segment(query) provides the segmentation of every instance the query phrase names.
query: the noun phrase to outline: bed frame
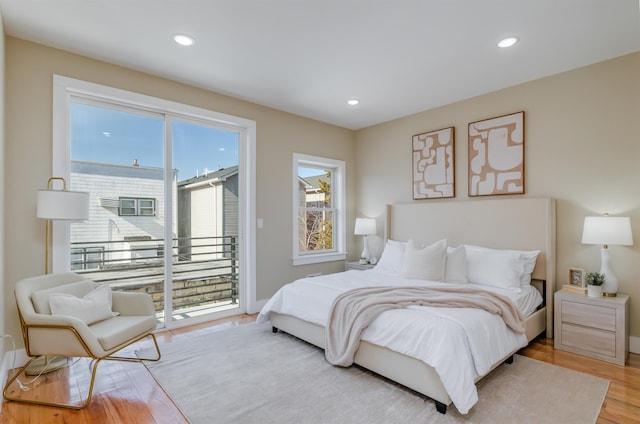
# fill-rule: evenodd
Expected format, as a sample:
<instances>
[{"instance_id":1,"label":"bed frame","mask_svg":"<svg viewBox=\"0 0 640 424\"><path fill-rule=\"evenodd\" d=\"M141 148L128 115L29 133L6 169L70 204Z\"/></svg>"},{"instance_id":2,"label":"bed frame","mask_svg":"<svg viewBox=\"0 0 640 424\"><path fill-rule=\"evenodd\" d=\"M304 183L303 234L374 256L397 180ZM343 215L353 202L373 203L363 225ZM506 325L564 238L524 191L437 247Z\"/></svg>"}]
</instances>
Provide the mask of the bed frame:
<instances>
[{"instance_id":1,"label":"bed frame","mask_svg":"<svg viewBox=\"0 0 640 424\"><path fill-rule=\"evenodd\" d=\"M540 251L532 277L532 283L543 294L544 304L526 319L526 336L529 341L543 333L549 338L553 338L553 296L555 289L555 201L550 198L510 198L452 201L434 201L387 205L385 239L404 240L412 239L424 243L432 243L446 237L450 245L473 244L496 248ZM354 362L359 365L435 400L438 412L446 413L446 408L452 402L435 370L424 362L363 340L356 353ZM271 321L274 332L280 330L325 349L325 328L288 315L271 312ZM510 362L515 351L498 362L496 366L505 361Z\"/></svg>"}]
</instances>

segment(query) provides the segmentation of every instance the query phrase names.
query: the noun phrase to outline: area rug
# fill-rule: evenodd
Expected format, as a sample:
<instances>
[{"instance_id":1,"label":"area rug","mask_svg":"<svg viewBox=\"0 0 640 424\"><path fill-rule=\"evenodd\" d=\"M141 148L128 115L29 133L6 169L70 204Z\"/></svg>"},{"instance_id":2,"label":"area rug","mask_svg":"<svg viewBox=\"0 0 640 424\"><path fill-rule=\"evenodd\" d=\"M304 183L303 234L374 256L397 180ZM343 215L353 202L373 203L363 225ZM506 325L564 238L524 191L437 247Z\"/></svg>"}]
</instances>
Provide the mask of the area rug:
<instances>
[{"instance_id":1,"label":"area rug","mask_svg":"<svg viewBox=\"0 0 640 424\"><path fill-rule=\"evenodd\" d=\"M503 364L478 383L479 401L467 415L461 415L452 404L444 415L437 412L433 401L405 388L358 367L342 368L332 366L324 359L324 351L284 333L273 334L268 324L247 324L220 331L190 335L161 346L162 358L159 362L146 363L147 368L192 424L312 423L324 424L339 423L386 424L403 423L595 423L608 388L609 381L517 355L512 364ZM149 353L146 348L138 354L142 356Z\"/></svg>"}]
</instances>

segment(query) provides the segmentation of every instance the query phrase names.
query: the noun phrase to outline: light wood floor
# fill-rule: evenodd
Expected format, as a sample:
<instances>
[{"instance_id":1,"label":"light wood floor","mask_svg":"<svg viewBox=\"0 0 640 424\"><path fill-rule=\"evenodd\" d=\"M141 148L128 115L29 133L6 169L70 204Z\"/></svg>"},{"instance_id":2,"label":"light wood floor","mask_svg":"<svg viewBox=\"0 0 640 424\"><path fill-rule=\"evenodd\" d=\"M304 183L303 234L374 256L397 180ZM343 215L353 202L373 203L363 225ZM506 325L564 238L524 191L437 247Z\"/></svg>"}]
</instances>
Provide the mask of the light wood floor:
<instances>
[{"instance_id":1,"label":"light wood floor","mask_svg":"<svg viewBox=\"0 0 640 424\"><path fill-rule=\"evenodd\" d=\"M60 423L71 424L100 423L178 424L187 422L180 412L142 364L116 361L104 361L99 365L92 403L84 410L78 411L39 406L32 406L15 402L3 402L0 423L11 424ZM540 338L519 353L525 356L610 380L610 386L598 420L598 424L625 423L640 423L640 355L630 354L626 368L553 349L553 341ZM88 387L88 361L82 360L67 369L48 374L36 381L27 395L55 396L60 401L78 401L79 391L77 386ZM186 335L215 331L254 321L257 315L242 315L213 322L160 333L157 338L162 350L162 344L177 342ZM14 384L11 388L17 393L21 390ZM29 381L23 375L21 382ZM184 372L197 372L192 369Z\"/></svg>"}]
</instances>

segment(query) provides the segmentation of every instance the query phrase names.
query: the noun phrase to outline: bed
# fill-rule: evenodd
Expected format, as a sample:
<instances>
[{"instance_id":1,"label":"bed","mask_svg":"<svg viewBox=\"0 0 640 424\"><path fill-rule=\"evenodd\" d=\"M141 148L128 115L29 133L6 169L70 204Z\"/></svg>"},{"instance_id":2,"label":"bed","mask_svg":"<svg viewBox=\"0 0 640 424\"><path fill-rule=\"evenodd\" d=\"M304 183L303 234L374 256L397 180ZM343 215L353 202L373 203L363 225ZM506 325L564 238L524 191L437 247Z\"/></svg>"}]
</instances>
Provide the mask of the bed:
<instances>
[{"instance_id":1,"label":"bed","mask_svg":"<svg viewBox=\"0 0 640 424\"><path fill-rule=\"evenodd\" d=\"M385 228L385 239L398 242L417 240L429 245L445 238L449 246L474 245L498 250L539 251L534 261L535 265L530 275L532 291L537 291L541 304L527 311L525 340L514 341L498 353L499 357L484 361L482 372L476 371L472 383L476 382L500 364L507 361L527 342L543 334L550 339L553 335L553 294L555 290L555 201L549 198L491 199L397 204L387 206ZM462 394L450 381L462 378L469 379L469 371L452 377L443 374L441 364L431 364L413 353L407 354L403 349L382 341L381 336L367 334L367 329L353 358L354 363L407 387L434 400L439 412L446 413L447 406L453 403L461 413L467 413L476 400L464 389ZM312 290L334 290L342 284L347 288L352 286L383 285L390 281L388 275L373 271L349 271L315 279L303 279L286 285L266 304L259 316L258 321L270 320L274 331L283 331L322 348L326 347L325 329L323 321L307 316L314 307L280 308L284 298L288 299L295 295L295 288L306 287L312 291L306 294L312 302L325 296L329 299L337 294L324 294ZM380 324L387 315L386 311L371 324L372 330L389 328L388 320ZM435 314L448 314L447 308L440 308ZM395 319L407 311L393 311ZM421 349L427 356L435 349ZM454 361L470 361L461 355ZM403 286L409 284L399 278L398 284ZM437 332L442 324L434 325L433 332ZM515 293L512 300L522 302ZM400 330L403 335L411 333ZM292 304L300 303L296 298ZM406 340L414 340L407 335ZM501 288L497 291L504 294Z\"/></svg>"}]
</instances>

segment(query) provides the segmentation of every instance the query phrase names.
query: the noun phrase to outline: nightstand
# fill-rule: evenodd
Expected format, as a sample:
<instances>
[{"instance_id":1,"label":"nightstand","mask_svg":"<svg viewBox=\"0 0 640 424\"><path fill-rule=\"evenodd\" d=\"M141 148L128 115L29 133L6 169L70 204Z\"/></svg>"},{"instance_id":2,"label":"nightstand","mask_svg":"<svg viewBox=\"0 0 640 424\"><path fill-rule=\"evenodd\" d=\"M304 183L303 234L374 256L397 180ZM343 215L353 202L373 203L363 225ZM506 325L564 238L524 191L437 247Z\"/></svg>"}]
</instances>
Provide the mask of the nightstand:
<instances>
[{"instance_id":1,"label":"nightstand","mask_svg":"<svg viewBox=\"0 0 640 424\"><path fill-rule=\"evenodd\" d=\"M365 264L361 264L358 262L346 262L345 267L345 271L352 270L368 270L373 268L376 266L373 264L368 264L370 263Z\"/></svg>"},{"instance_id":2,"label":"nightstand","mask_svg":"<svg viewBox=\"0 0 640 424\"><path fill-rule=\"evenodd\" d=\"M555 348L624 366L628 353L629 321L629 295L619 294L615 297L606 297L592 298L582 294L560 290L555 292L555 309L554 318Z\"/></svg>"}]
</instances>

